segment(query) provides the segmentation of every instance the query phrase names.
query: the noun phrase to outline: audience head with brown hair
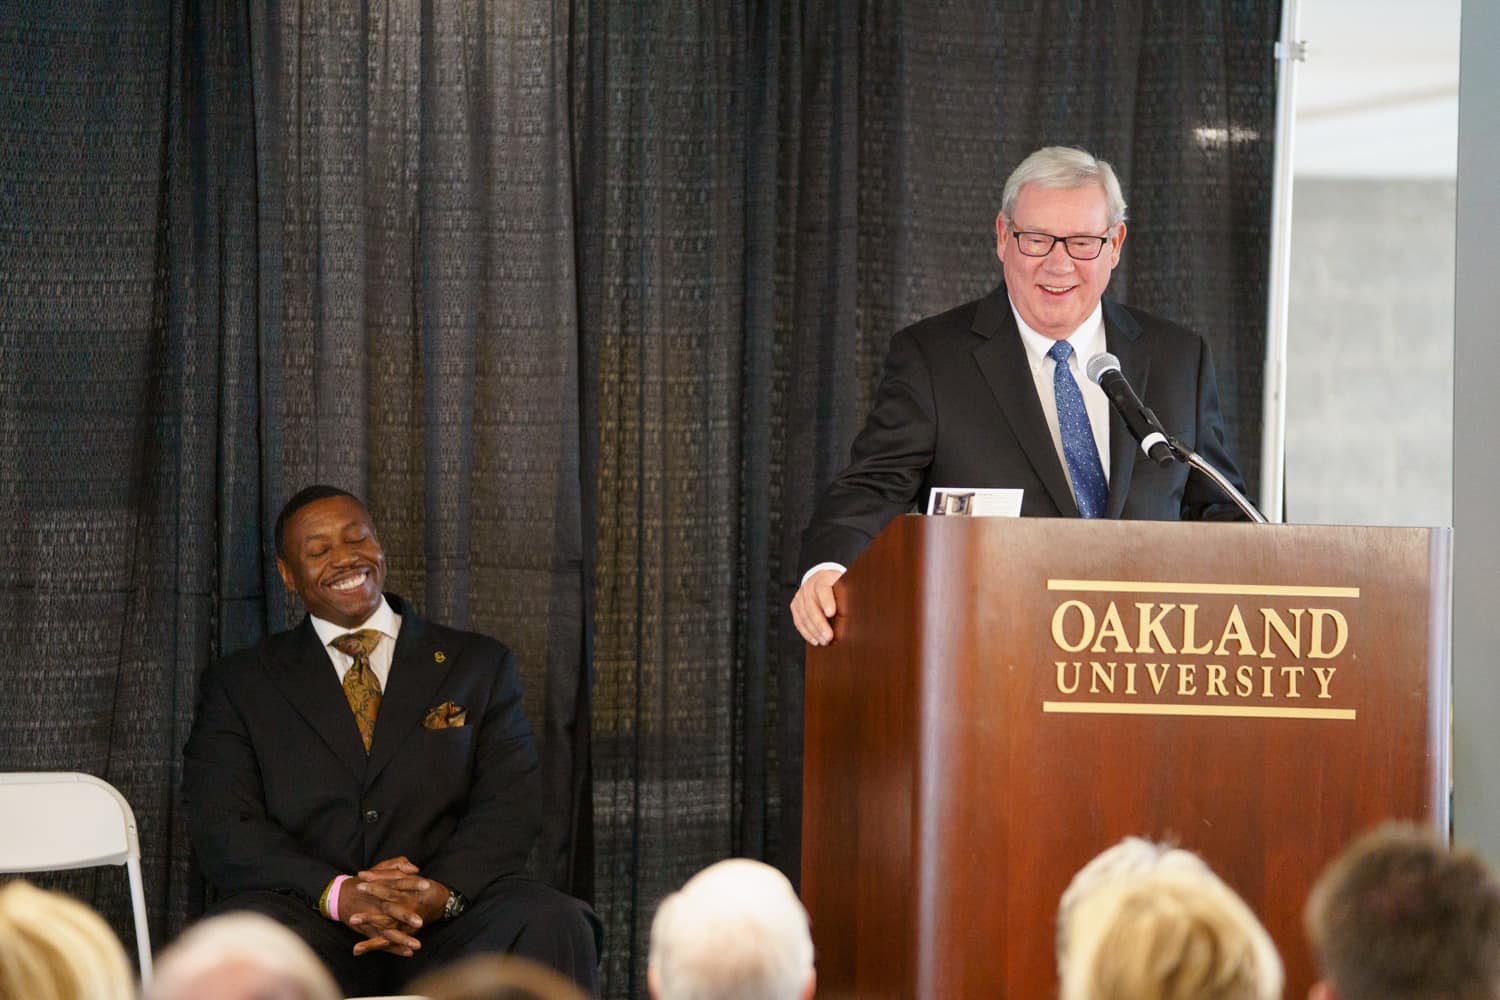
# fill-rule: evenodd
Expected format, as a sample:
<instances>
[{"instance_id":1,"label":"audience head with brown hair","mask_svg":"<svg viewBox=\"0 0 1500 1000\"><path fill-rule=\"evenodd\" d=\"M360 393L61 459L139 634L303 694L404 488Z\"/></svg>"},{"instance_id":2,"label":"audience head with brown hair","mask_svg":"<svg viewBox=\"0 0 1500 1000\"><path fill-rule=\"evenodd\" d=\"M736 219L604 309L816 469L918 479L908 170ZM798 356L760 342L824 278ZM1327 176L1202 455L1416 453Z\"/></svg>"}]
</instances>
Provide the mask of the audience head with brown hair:
<instances>
[{"instance_id":1,"label":"audience head with brown hair","mask_svg":"<svg viewBox=\"0 0 1500 1000\"><path fill-rule=\"evenodd\" d=\"M807 914L786 877L768 865L745 859L732 859L709 866L689 880L679 891L666 898L658 909L651 929L648 986L653 1000L808 1000L816 990L813 951Z\"/></svg>"},{"instance_id":2,"label":"audience head with brown hair","mask_svg":"<svg viewBox=\"0 0 1500 1000\"><path fill-rule=\"evenodd\" d=\"M569 979L544 966L514 955L483 954L467 958L414 981L408 989L428 1000L588 1000L585 994Z\"/></svg>"},{"instance_id":3,"label":"audience head with brown hair","mask_svg":"<svg viewBox=\"0 0 1500 1000\"><path fill-rule=\"evenodd\" d=\"M1408 824L1390 823L1357 839L1326 869L1315 884L1304 911L1305 926L1322 978L1309 993L1314 1000L1500 1000L1500 886L1479 856L1465 850L1451 850L1430 833Z\"/></svg>"},{"instance_id":4,"label":"audience head with brown hair","mask_svg":"<svg viewBox=\"0 0 1500 1000\"><path fill-rule=\"evenodd\" d=\"M131 1000L135 995L134 976L119 939L102 918L84 904L64 894L40 889L18 879L0 887L0 997L30 1000Z\"/></svg>"},{"instance_id":5,"label":"audience head with brown hair","mask_svg":"<svg viewBox=\"0 0 1500 1000\"><path fill-rule=\"evenodd\" d=\"M267 917L250 913L232 913L203 920L186 931L163 953L145 1000L339 1000L343 995L322 962L294 932Z\"/></svg>"},{"instance_id":6,"label":"audience head with brown hair","mask_svg":"<svg viewBox=\"0 0 1500 1000\"><path fill-rule=\"evenodd\" d=\"M1284 974L1272 940L1245 903L1202 863L1121 875L1076 900L1066 924L1066 952L1060 972L1062 1000L1277 1000L1281 995Z\"/></svg>"}]
</instances>

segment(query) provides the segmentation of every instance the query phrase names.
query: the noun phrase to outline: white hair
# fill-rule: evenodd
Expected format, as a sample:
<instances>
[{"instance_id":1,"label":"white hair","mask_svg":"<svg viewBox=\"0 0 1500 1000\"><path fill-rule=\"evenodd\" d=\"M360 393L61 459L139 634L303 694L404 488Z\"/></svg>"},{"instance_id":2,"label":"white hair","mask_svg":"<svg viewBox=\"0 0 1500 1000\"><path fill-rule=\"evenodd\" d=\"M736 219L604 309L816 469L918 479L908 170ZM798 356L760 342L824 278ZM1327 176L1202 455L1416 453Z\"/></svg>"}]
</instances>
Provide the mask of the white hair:
<instances>
[{"instance_id":1,"label":"white hair","mask_svg":"<svg viewBox=\"0 0 1500 1000\"><path fill-rule=\"evenodd\" d=\"M803 994L813 976L813 951L807 914L786 877L768 865L746 859L730 859L704 869L660 904L653 922L650 939L650 977L657 1000L795 1000Z\"/></svg>"},{"instance_id":2,"label":"white hair","mask_svg":"<svg viewBox=\"0 0 1500 1000\"><path fill-rule=\"evenodd\" d=\"M308 945L295 932L265 916L248 912L236 912L210 918L191 927L163 953L145 1000L193 1000L211 989L215 998L243 1000L339 1000L343 995L328 970Z\"/></svg>"},{"instance_id":3,"label":"white hair","mask_svg":"<svg viewBox=\"0 0 1500 1000\"><path fill-rule=\"evenodd\" d=\"M1096 185L1102 188L1107 200L1108 224L1112 227L1126 220L1126 205L1118 179L1110 164L1077 147L1049 146L1037 150L1024 159L1011 173L1003 188L1001 212L1009 224L1013 219L1013 211L1021 189L1026 183L1045 188L1073 189Z\"/></svg>"},{"instance_id":4,"label":"white hair","mask_svg":"<svg viewBox=\"0 0 1500 1000\"><path fill-rule=\"evenodd\" d=\"M1200 871L1157 871L1112 882L1081 900L1069 924L1070 948L1060 974L1060 1000L1280 1000L1284 973L1272 940L1246 903L1207 868Z\"/></svg>"}]
</instances>

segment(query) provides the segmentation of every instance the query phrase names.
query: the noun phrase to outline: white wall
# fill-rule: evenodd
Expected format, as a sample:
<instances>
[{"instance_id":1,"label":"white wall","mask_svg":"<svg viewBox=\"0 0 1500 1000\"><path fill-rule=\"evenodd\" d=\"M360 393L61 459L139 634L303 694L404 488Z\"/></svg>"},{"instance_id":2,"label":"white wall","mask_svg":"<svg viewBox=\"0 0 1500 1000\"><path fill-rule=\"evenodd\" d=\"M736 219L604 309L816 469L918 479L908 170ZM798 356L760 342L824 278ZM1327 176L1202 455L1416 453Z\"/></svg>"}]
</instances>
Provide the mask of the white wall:
<instances>
[{"instance_id":1,"label":"white wall","mask_svg":"<svg viewBox=\"0 0 1500 1000\"><path fill-rule=\"evenodd\" d=\"M1500 93L1500 5L1491 0L1469 0L1464 9L1457 196L1455 433L1454 686L1454 816L1456 836L1479 847L1493 863L1500 863L1500 715L1500 612L1500 464L1495 453L1500 430L1500 394L1495 387L1495 372L1500 370L1500 265L1496 229L1500 222L1500 119L1494 96Z\"/></svg>"},{"instance_id":2,"label":"white wall","mask_svg":"<svg viewBox=\"0 0 1500 1000\"><path fill-rule=\"evenodd\" d=\"M1389 525L1448 525L1452 517L1452 449L1454 180L1448 179L1389 178L1337 178L1300 176L1295 180L1287 364L1286 520L1290 522Z\"/></svg>"},{"instance_id":3,"label":"white wall","mask_svg":"<svg viewBox=\"0 0 1500 1000\"><path fill-rule=\"evenodd\" d=\"M1306 42L1307 60L1297 68L1286 396L1286 520L1295 522L1406 525L1449 525L1452 515L1453 240L1458 108L1460 0L1298 0L1300 38Z\"/></svg>"}]
</instances>

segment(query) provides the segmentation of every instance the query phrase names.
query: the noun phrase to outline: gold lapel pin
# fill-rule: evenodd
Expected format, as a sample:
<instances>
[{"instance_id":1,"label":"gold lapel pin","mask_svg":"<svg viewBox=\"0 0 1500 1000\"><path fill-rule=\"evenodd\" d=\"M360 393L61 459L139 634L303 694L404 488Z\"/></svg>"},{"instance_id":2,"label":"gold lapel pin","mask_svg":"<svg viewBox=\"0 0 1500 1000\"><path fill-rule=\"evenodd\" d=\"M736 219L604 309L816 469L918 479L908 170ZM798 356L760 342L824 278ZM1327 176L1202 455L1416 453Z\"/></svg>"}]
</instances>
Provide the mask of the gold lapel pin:
<instances>
[{"instance_id":1,"label":"gold lapel pin","mask_svg":"<svg viewBox=\"0 0 1500 1000\"><path fill-rule=\"evenodd\" d=\"M434 653L434 661L440 664L445 662L446 656L441 650Z\"/></svg>"}]
</instances>

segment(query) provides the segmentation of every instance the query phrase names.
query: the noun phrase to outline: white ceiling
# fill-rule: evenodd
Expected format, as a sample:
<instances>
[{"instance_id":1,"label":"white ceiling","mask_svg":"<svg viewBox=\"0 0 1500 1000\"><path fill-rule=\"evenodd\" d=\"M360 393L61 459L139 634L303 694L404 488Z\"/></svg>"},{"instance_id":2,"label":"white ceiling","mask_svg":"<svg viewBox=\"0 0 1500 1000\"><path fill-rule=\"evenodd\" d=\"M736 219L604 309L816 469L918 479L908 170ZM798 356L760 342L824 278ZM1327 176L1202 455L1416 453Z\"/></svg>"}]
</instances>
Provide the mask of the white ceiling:
<instances>
[{"instance_id":1,"label":"white ceiling","mask_svg":"<svg viewBox=\"0 0 1500 1000\"><path fill-rule=\"evenodd\" d=\"M1294 170L1297 175L1357 177L1453 177L1456 169L1460 0L1292 0L1297 10L1298 35L1306 44L1306 61L1297 65Z\"/></svg>"}]
</instances>

